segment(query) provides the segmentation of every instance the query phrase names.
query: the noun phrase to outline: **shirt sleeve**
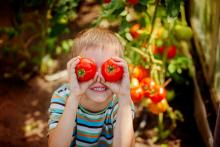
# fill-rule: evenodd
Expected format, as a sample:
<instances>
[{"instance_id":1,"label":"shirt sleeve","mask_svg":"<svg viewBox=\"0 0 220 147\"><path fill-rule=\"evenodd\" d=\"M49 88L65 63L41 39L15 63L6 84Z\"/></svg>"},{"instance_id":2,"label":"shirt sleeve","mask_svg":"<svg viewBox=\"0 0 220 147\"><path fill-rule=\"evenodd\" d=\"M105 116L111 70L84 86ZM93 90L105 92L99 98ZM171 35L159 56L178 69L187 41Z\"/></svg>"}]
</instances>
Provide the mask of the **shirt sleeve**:
<instances>
[{"instance_id":1,"label":"shirt sleeve","mask_svg":"<svg viewBox=\"0 0 220 147\"><path fill-rule=\"evenodd\" d=\"M51 102L50 100L50 105L48 111L49 115L48 126L48 134L46 135L49 135L49 132L56 127L58 123L60 118L62 115L64 111L66 99L67 96L66 91L67 89L64 87L60 87L62 88L58 88L52 95Z\"/></svg>"},{"instance_id":2,"label":"shirt sleeve","mask_svg":"<svg viewBox=\"0 0 220 147\"><path fill-rule=\"evenodd\" d=\"M117 115L117 112L119 108L118 103L118 101L114 104L111 116L111 120L112 120L113 127L115 127ZM135 107L132 101L131 106L132 116L133 120L135 117Z\"/></svg>"}]
</instances>

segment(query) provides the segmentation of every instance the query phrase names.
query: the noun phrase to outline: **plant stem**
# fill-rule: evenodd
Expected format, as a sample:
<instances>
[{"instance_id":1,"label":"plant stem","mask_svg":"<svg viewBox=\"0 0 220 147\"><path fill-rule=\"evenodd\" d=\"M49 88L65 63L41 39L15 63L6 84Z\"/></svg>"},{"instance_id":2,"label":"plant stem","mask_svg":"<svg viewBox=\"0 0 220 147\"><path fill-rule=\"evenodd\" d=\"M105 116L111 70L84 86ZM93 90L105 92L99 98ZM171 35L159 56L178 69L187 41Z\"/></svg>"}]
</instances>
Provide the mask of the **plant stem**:
<instances>
[{"instance_id":1,"label":"plant stem","mask_svg":"<svg viewBox=\"0 0 220 147\"><path fill-rule=\"evenodd\" d=\"M181 18L181 22L185 25L187 25L185 13L184 3L182 2L181 1L180 8Z\"/></svg>"},{"instance_id":2,"label":"plant stem","mask_svg":"<svg viewBox=\"0 0 220 147\"><path fill-rule=\"evenodd\" d=\"M148 59L150 59L149 58L149 57L146 53L135 47L130 47L132 50L138 53L145 58ZM162 61L154 59L154 57L152 58L150 58L152 61L154 63L158 63L156 64L162 65L163 64Z\"/></svg>"},{"instance_id":3,"label":"plant stem","mask_svg":"<svg viewBox=\"0 0 220 147\"><path fill-rule=\"evenodd\" d=\"M158 129L159 133L158 131L159 135L160 137L163 132L163 128L164 130L163 125L163 113L159 113L158 118Z\"/></svg>"}]
</instances>

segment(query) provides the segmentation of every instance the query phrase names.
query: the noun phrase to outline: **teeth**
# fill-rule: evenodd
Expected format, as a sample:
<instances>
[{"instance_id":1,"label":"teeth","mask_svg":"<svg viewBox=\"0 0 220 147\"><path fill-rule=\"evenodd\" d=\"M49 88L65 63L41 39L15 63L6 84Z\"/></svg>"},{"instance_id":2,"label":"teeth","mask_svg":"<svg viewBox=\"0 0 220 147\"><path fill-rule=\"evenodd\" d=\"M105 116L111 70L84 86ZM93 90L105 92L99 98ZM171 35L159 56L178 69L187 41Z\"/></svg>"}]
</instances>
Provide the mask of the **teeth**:
<instances>
[{"instance_id":1,"label":"teeth","mask_svg":"<svg viewBox=\"0 0 220 147\"><path fill-rule=\"evenodd\" d=\"M98 91L104 91L106 89L104 88L93 88L93 90Z\"/></svg>"}]
</instances>

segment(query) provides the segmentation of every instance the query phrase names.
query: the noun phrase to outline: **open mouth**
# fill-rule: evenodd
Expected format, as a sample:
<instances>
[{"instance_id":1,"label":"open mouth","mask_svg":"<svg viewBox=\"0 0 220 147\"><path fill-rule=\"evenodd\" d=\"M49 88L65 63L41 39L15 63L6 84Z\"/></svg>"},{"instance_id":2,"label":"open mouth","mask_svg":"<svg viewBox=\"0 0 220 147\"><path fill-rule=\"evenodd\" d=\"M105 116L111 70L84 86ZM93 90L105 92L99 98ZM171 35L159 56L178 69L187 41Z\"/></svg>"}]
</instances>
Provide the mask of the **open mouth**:
<instances>
[{"instance_id":1,"label":"open mouth","mask_svg":"<svg viewBox=\"0 0 220 147\"><path fill-rule=\"evenodd\" d=\"M95 92L101 92L99 93L104 92L107 90L107 87L94 87L90 88L90 89Z\"/></svg>"}]
</instances>

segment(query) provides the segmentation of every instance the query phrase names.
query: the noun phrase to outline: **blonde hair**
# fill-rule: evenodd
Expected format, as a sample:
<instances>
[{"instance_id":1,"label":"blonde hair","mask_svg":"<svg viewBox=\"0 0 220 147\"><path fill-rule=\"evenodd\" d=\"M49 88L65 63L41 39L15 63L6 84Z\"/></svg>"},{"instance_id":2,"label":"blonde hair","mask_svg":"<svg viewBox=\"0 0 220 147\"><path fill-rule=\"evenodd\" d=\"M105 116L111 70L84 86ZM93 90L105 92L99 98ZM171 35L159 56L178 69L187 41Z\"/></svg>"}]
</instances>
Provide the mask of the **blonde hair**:
<instances>
[{"instance_id":1,"label":"blonde hair","mask_svg":"<svg viewBox=\"0 0 220 147\"><path fill-rule=\"evenodd\" d=\"M74 42L72 50L72 56L76 56L79 55L82 50L82 49L86 49L91 46L100 47L103 49L115 49L116 53L117 54L121 57L123 57L124 46L123 48L123 46L116 35L112 32L110 30L99 28L92 28L81 31L77 34L74 39Z\"/></svg>"}]
</instances>

